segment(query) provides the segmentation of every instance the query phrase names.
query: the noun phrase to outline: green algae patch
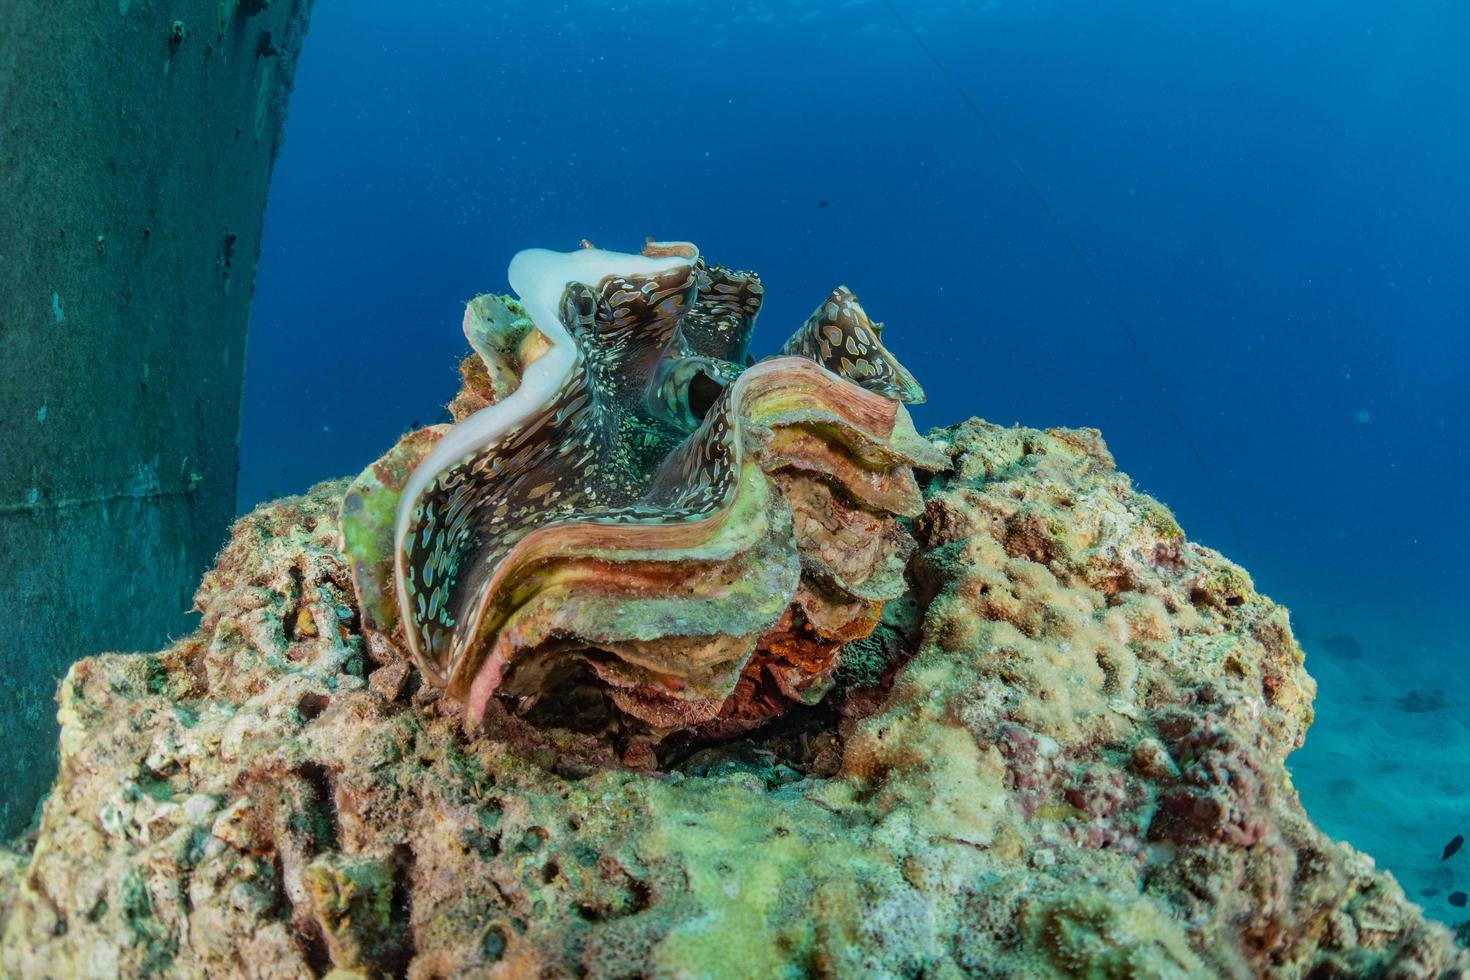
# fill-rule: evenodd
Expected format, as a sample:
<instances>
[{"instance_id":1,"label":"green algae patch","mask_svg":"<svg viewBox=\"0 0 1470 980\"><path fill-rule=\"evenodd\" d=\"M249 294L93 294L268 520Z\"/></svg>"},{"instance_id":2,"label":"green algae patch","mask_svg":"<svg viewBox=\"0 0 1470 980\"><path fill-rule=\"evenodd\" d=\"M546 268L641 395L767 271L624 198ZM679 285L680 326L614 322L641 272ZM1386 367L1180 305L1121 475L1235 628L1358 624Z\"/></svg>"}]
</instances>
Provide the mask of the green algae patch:
<instances>
[{"instance_id":1,"label":"green algae patch","mask_svg":"<svg viewBox=\"0 0 1470 980\"><path fill-rule=\"evenodd\" d=\"M891 875L896 857L867 843L868 831L859 820L823 808L795 790L768 792L753 776L725 781L688 780L675 787L649 786L650 831L638 844L639 856L650 865L669 862L683 869L697 913L674 923L652 954L658 974L719 977L800 975L796 965L809 958L818 942L818 923L809 910L814 894L823 893L826 904L847 905L847 892L856 877Z\"/></svg>"},{"instance_id":2,"label":"green algae patch","mask_svg":"<svg viewBox=\"0 0 1470 980\"><path fill-rule=\"evenodd\" d=\"M1181 927L1154 903L1137 895L1083 887L1027 905L1021 919L1030 945L1062 975L1085 980L1125 980L1148 977L1205 977L1213 974L1191 950Z\"/></svg>"},{"instance_id":3,"label":"green algae patch","mask_svg":"<svg viewBox=\"0 0 1470 980\"><path fill-rule=\"evenodd\" d=\"M348 488L340 517L343 546L354 575L377 586L359 603L364 625L390 633L397 619L396 595L388 585L392 580L394 565L394 536L397 508L403 488L414 469L430 451L448 427L440 425L421 430L404 439L393 451L356 478Z\"/></svg>"},{"instance_id":4,"label":"green algae patch","mask_svg":"<svg viewBox=\"0 0 1470 980\"><path fill-rule=\"evenodd\" d=\"M1143 494L1134 494L1130 502L1144 522L1155 532L1162 541L1169 543L1183 542L1185 536L1172 512L1166 505Z\"/></svg>"},{"instance_id":5,"label":"green algae patch","mask_svg":"<svg viewBox=\"0 0 1470 980\"><path fill-rule=\"evenodd\" d=\"M331 853L320 856L302 872L302 882L328 945L334 965L340 968L372 967L396 958L404 938L404 924L395 920L393 902L395 877L391 864L372 858Z\"/></svg>"}]
</instances>

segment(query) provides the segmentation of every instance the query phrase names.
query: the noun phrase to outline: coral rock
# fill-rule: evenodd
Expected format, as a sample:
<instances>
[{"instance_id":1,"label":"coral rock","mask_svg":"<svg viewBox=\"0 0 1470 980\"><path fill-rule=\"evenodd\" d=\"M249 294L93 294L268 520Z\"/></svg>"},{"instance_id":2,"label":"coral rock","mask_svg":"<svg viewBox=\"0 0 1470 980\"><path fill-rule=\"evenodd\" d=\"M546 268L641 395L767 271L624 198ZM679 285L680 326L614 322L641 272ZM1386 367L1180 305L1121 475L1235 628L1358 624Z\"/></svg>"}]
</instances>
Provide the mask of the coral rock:
<instances>
[{"instance_id":1,"label":"coral rock","mask_svg":"<svg viewBox=\"0 0 1470 980\"><path fill-rule=\"evenodd\" d=\"M887 603L871 636L853 643L820 704L790 708L781 721L674 757L635 741L599 765L576 753L578 732L551 741L469 733L434 686L367 679L393 651L372 646L336 536L343 483L264 506L242 520L198 595L203 627L159 654L100 655L75 664L60 689L63 764L29 857L0 859L0 900L9 904L0 969L14 976L304 977L338 971L430 977L708 976L939 977L1466 977L1470 962L1445 927L1427 921L1371 859L1323 836L1304 814L1282 763L1308 727L1313 687L1283 610L1253 590L1247 575L1214 552L1186 541L1165 509L1132 489L1094 433L998 428L975 420L936 434L954 469L928 482L911 565L914 592ZM788 608L780 631L785 682L804 699L810 647L831 641ZM886 565L852 571L839 563L831 573L888 587Z\"/></svg>"}]
</instances>

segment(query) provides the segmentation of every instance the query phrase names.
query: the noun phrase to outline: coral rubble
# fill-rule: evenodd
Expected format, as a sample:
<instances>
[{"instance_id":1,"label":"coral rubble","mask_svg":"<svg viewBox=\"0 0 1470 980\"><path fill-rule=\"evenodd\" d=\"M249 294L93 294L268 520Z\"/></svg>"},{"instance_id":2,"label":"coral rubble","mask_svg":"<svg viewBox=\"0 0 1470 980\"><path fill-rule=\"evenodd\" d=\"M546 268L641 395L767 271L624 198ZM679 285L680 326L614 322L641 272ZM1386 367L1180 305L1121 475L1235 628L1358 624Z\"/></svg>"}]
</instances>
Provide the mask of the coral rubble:
<instances>
[{"instance_id":1,"label":"coral rubble","mask_svg":"<svg viewBox=\"0 0 1470 980\"><path fill-rule=\"evenodd\" d=\"M388 645L366 639L336 521L346 485L328 483L245 516L198 593L202 629L158 654L99 655L76 664L60 690L62 767L29 862L0 861L0 899L11 903L0 966L12 975L305 977L328 972L416 977L745 976L1464 978L1470 961L1367 857L1321 835L1301 808L1283 763L1310 723L1313 689L1283 609L1256 593L1246 572L1185 538L1166 508L1133 490L1093 431L1003 429L974 420L934 435L953 467L927 483L907 599L889 603L873 635L849 646L831 695L769 726L638 767L570 759L560 742L465 734L459 706L412 672Z\"/></svg>"}]
</instances>

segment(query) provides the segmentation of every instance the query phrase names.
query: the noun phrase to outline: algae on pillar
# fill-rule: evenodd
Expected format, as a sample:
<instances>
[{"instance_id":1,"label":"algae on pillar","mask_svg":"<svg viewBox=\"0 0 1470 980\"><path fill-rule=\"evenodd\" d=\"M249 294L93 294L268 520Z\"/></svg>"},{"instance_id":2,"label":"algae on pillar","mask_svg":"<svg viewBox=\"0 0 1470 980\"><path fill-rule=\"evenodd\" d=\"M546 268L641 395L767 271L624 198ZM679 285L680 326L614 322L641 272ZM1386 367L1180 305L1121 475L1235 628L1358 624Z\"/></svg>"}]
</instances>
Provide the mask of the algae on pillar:
<instances>
[{"instance_id":1,"label":"algae on pillar","mask_svg":"<svg viewBox=\"0 0 1470 980\"><path fill-rule=\"evenodd\" d=\"M246 3L182 0L166 5L115 0L0 1L0 372L0 550L7 560L0 564L0 669L6 678L0 733L7 747L0 775L9 790L0 801L0 833L11 834L27 823L55 768L55 687L73 659L105 649L150 648L187 629L192 590L223 540L233 513L244 344L267 189L311 0Z\"/></svg>"}]
</instances>

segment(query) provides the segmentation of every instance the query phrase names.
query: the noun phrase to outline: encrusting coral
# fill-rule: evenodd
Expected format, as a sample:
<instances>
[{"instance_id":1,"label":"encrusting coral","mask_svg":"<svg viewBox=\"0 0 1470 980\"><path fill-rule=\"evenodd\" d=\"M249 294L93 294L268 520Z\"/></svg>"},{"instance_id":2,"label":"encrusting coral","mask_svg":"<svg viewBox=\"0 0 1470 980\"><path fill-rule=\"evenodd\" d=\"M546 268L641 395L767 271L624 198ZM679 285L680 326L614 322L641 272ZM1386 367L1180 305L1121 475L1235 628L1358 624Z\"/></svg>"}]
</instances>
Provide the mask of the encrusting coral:
<instances>
[{"instance_id":1,"label":"encrusting coral","mask_svg":"<svg viewBox=\"0 0 1470 980\"><path fill-rule=\"evenodd\" d=\"M1470 961L1367 857L1320 834L1302 811L1282 761L1304 736L1313 690L1283 610L1255 592L1244 571L1185 538L1165 508L1133 490L1092 431L1005 429L974 421L935 434L954 466L926 487L910 596L892 603L821 706L651 770L589 766L552 745L465 733L457 709L386 648L364 640L337 524L344 483L265 505L243 519L198 593L202 629L158 654L109 654L78 662L61 686L62 766L29 861L0 862L0 899L12 902L0 966L14 976L311 977L337 967L342 976L478 977L753 976L1446 978L1467 977Z\"/></svg>"},{"instance_id":2,"label":"encrusting coral","mask_svg":"<svg viewBox=\"0 0 1470 980\"><path fill-rule=\"evenodd\" d=\"M426 679L466 705L470 724L482 723L493 695L522 714L574 713L585 728L616 729L628 752L676 730L731 731L761 722L784 706L818 701L829 689L842 644L868 636L887 602L904 592L903 568L913 543L896 518L916 516L922 502L910 467L940 468L945 458L916 433L901 403L923 398L916 381L887 351L852 292L839 287L776 356L747 367L746 352L763 293L757 276L706 264L689 243L649 243L643 253L523 251L511 264L510 279L523 301L485 295L468 304L463 329L475 352L455 407L458 424L411 433L352 484L344 504L344 534L367 632L408 650Z\"/></svg>"},{"instance_id":3,"label":"encrusting coral","mask_svg":"<svg viewBox=\"0 0 1470 980\"><path fill-rule=\"evenodd\" d=\"M681 266L724 304L694 303L682 320L686 337L719 335L728 360L694 348L636 373L685 392L638 417L697 433L723 400L755 439L723 511L756 531L737 542L783 569L779 597L736 631L757 641L720 714L664 736L608 742L608 693L640 663L627 636L591 682L554 687L555 713L487 698L479 725L464 724L470 705L410 663L391 624L398 598L381 536L416 465L449 435L415 432L366 475L261 506L241 521L196 595L201 628L158 654L106 654L77 662L60 687L61 768L29 852L0 852L0 973L17 976L541 978L582 977L1270 978L1440 980L1470 977L1470 957L1364 855L1319 833L1302 809L1283 762L1309 726L1314 688L1283 609L1257 593L1245 571L1186 538L1166 508L1133 489L1093 430L1002 428L975 420L930 434L943 462L910 507L911 473L887 448L895 428L834 440L838 426L769 425L788 403L764 401L763 378L798 378L797 394L828 383L845 411L873 404L893 418L911 379L896 370L871 390L834 378L820 320L855 310L840 290L778 359L740 370L754 277ZM621 623L598 599L577 538L526 573L519 600L535 614L514 641L487 641L557 663ZM471 305L472 358L453 412L466 419L525 386L533 328L510 301L485 297ZM679 551L678 571L710 596L770 573L713 534L696 545L732 576L721 584ZM831 615L866 624L821 666L820 699L803 686L834 581L855 597ZM623 590L621 562L663 562L640 551L600 559ZM660 734L641 702L618 710ZM578 631L571 646L543 645L568 623ZM651 597L669 596L667 577L651 576ZM668 629L648 641L701 634ZM709 622L743 622L723 608Z\"/></svg>"}]
</instances>

